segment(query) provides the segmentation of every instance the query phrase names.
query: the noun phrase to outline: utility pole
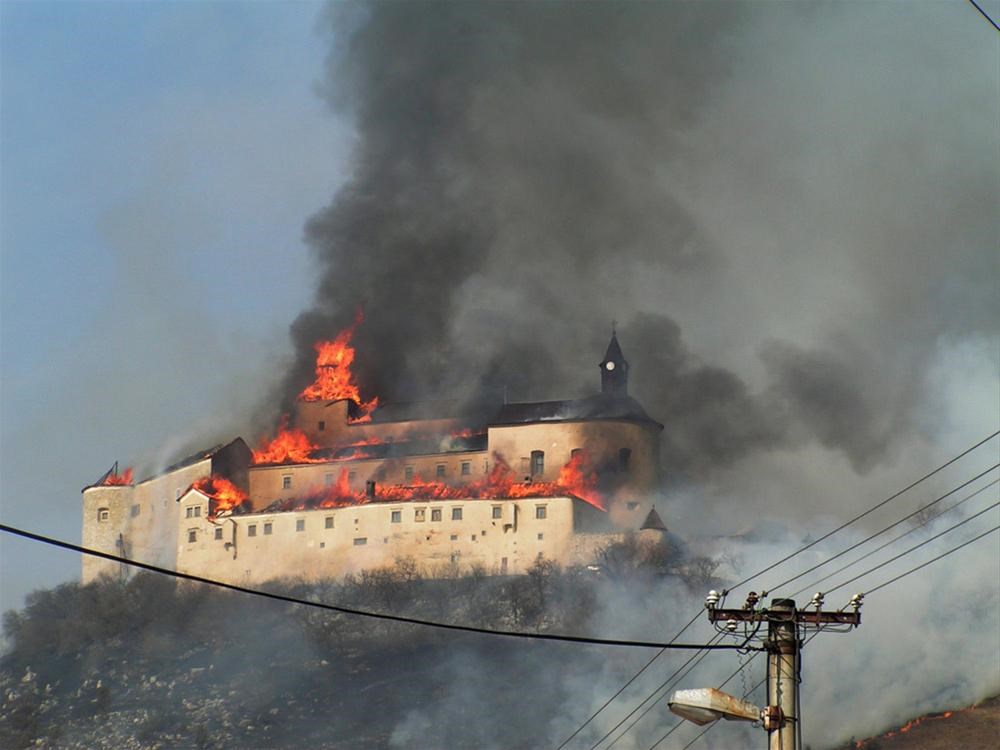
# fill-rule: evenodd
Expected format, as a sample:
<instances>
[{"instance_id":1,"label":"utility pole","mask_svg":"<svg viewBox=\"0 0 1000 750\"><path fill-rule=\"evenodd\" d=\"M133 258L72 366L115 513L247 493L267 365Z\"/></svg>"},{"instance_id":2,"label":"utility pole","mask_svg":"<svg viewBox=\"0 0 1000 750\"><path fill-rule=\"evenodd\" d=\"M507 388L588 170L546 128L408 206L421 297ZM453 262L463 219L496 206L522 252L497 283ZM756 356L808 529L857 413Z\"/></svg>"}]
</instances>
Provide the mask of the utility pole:
<instances>
[{"instance_id":1,"label":"utility pole","mask_svg":"<svg viewBox=\"0 0 1000 750\"><path fill-rule=\"evenodd\" d=\"M800 726L799 698L801 633L810 628L818 630L827 626L846 625L850 629L860 625L860 610L863 594L854 595L849 604L854 611L822 611L823 596L820 592L815 595L807 608L797 610L793 599L773 599L769 608L755 608L759 599L754 591L748 595L746 604L740 609L716 609L720 595L713 591L705 601L711 623L724 623L722 631L736 634L741 622L746 624L748 641L755 636L758 628L766 621L768 629L763 645L768 654L767 671L767 704L762 713L763 726L768 732L769 750L799 750ZM754 631L749 631L749 624L754 625Z\"/></svg>"}]
</instances>

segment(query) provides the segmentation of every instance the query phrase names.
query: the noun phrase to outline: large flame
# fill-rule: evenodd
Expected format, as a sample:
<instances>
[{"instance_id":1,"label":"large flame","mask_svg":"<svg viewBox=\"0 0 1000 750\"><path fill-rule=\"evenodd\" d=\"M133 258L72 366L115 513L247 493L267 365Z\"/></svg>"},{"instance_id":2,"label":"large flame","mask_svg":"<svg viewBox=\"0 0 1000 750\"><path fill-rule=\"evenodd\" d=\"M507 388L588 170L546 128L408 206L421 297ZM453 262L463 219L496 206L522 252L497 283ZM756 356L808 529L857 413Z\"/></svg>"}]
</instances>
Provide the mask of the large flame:
<instances>
[{"instance_id":1,"label":"large flame","mask_svg":"<svg viewBox=\"0 0 1000 750\"><path fill-rule=\"evenodd\" d=\"M313 458L312 454L317 448L302 430L288 427L287 414L281 421L277 434L272 439L262 438L259 448L253 451L253 464L288 463L316 463L324 460L319 458Z\"/></svg>"},{"instance_id":2,"label":"large flame","mask_svg":"<svg viewBox=\"0 0 1000 750\"><path fill-rule=\"evenodd\" d=\"M128 467L120 473L110 472L103 478L100 484L103 486L120 486L131 485L133 482L133 471L132 467Z\"/></svg>"},{"instance_id":3,"label":"large flame","mask_svg":"<svg viewBox=\"0 0 1000 750\"><path fill-rule=\"evenodd\" d=\"M359 310L352 325L340 332L334 340L315 343L317 354L315 370L315 381L300 393L299 399L311 401L351 399L359 406L360 414L354 421L370 421L371 413L378 405L378 397L363 401L351 368L356 354L350 343L357 328L364 320L363 312Z\"/></svg>"},{"instance_id":4,"label":"large flame","mask_svg":"<svg viewBox=\"0 0 1000 750\"><path fill-rule=\"evenodd\" d=\"M248 501L247 495L229 480L216 474L212 476L198 479L191 486L209 497L209 519L215 518L218 514L235 510Z\"/></svg>"},{"instance_id":5,"label":"large flame","mask_svg":"<svg viewBox=\"0 0 1000 750\"><path fill-rule=\"evenodd\" d=\"M373 502L389 502L462 499L505 499L531 497L575 496L603 511L606 507L597 490L597 474L591 467L586 453L580 450L561 471L559 479L554 482L520 481L503 458L494 453L493 468L484 479L455 485L437 481L425 481L419 475L404 485L376 485L374 497L363 491L353 491L349 486L347 469L342 469L335 484L312 491L303 496L276 501L268 510L279 511L342 507Z\"/></svg>"}]
</instances>

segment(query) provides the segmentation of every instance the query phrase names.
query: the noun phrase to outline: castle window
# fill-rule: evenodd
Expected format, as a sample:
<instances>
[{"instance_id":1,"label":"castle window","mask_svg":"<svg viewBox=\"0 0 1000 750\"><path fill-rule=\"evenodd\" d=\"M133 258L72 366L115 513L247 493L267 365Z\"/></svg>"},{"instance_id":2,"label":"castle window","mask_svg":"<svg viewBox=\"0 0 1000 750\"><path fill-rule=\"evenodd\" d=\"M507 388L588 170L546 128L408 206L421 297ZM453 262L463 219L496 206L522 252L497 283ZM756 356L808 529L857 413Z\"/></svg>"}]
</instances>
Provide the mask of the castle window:
<instances>
[{"instance_id":1,"label":"castle window","mask_svg":"<svg viewBox=\"0 0 1000 750\"><path fill-rule=\"evenodd\" d=\"M326 516L325 519L325 528L330 529L334 528L334 516Z\"/></svg>"},{"instance_id":2,"label":"castle window","mask_svg":"<svg viewBox=\"0 0 1000 750\"><path fill-rule=\"evenodd\" d=\"M473 542L477 540L477 535L473 534L472 536L471 534L471 541L473 541Z\"/></svg>"},{"instance_id":3,"label":"castle window","mask_svg":"<svg viewBox=\"0 0 1000 750\"><path fill-rule=\"evenodd\" d=\"M296 519L296 531L301 532L305 530L305 519Z\"/></svg>"},{"instance_id":4,"label":"castle window","mask_svg":"<svg viewBox=\"0 0 1000 750\"><path fill-rule=\"evenodd\" d=\"M401 510L392 510L391 513L391 523L401 523L402 518L402 514Z\"/></svg>"},{"instance_id":5,"label":"castle window","mask_svg":"<svg viewBox=\"0 0 1000 750\"><path fill-rule=\"evenodd\" d=\"M292 486L292 475L283 475L282 478L282 489L290 489Z\"/></svg>"},{"instance_id":6,"label":"castle window","mask_svg":"<svg viewBox=\"0 0 1000 750\"><path fill-rule=\"evenodd\" d=\"M404 471L404 477L406 481L412 480L414 475L414 466L405 466Z\"/></svg>"},{"instance_id":7,"label":"castle window","mask_svg":"<svg viewBox=\"0 0 1000 750\"><path fill-rule=\"evenodd\" d=\"M414 522L425 522L425 508L415 508L414 511Z\"/></svg>"},{"instance_id":8,"label":"castle window","mask_svg":"<svg viewBox=\"0 0 1000 750\"><path fill-rule=\"evenodd\" d=\"M107 522L110 517L110 512L108 508L99 508L97 514L97 518L98 522Z\"/></svg>"},{"instance_id":9,"label":"castle window","mask_svg":"<svg viewBox=\"0 0 1000 750\"><path fill-rule=\"evenodd\" d=\"M318 431L325 431L325 421L321 420L318 423Z\"/></svg>"},{"instance_id":10,"label":"castle window","mask_svg":"<svg viewBox=\"0 0 1000 750\"><path fill-rule=\"evenodd\" d=\"M140 515L141 506L139 504L135 504L131 506L131 516L136 517Z\"/></svg>"},{"instance_id":11,"label":"castle window","mask_svg":"<svg viewBox=\"0 0 1000 750\"><path fill-rule=\"evenodd\" d=\"M185 513L185 517L190 518L200 517L201 506L187 506Z\"/></svg>"},{"instance_id":12,"label":"castle window","mask_svg":"<svg viewBox=\"0 0 1000 750\"><path fill-rule=\"evenodd\" d=\"M273 522L265 522L263 527L263 531L264 535L271 535L273 531Z\"/></svg>"},{"instance_id":13,"label":"castle window","mask_svg":"<svg viewBox=\"0 0 1000 750\"><path fill-rule=\"evenodd\" d=\"M492 508L492 519L502 519L502 506L498 505L494 505Z\"/></svg>"},{"instance_id":14,"label":"castle window","mask_svg":"<svg viewBox=\"0 0 1000 750\"><path fill-rule=\"evenodd\" d=\"M508 569L508 557L502 557L501 560L500 570L501 574L506 574Z\"/></svg>"},{"instance_id":15,"label":"castle window","mask_svg":"<svg viewBox=\"0 0 1000 750\"><path fill-rule=\"evenodd\" d=\"M471 462L466 461L461 463L461 475L466 476L471 475Z\"/></svg>"},{"instance_id":16,"label":"castle window","mask_svg":"<svg viewBox=\"0 0 1000 750\"><path fill-rule=\"evenodd\" d=\"M581 448L575 448L573 449L572 449L570 454L571 458L571 460L576 458L582 454L583 449Z\"/></svg>"},{"instance_id":17,"label":"castle window","mask_svg":"<svg viewBox=\"0 0 1000 750\"><path fill-rule=\"evenodd\" d=\"M326 487L332 486L334 482L334 478L332 473L325 473L324 476L324 483Z\"/></svg>"},{"instance_id":18,"label":"castle window","mask_svg":"<svg viewBox=\"0 0 1000 750\"><path fill-rule=\"evenodd\" d=\"M628 448L621 448L618 455L619 459L618 464L619 471L627 472L629 469L632 450Z\"/></svg>"},{"instance_id":19,"label":"castle window","mask_svg":"<svg viewBox=\"0 0 1000 750\"><path fill-rule=\"evenodd\" d=\"M256 524L251 524L247 526L248 537L255 537L257 534L257 528Z\"/></svg>"},{"instance_id":20,"label":"castle window","mask_svg":"<svg viewBox=\"0 0 1000 750\"><path fill-rule=\"evenodd\" d=\"M531 452L531 475L534 477L540 477L544 472L544 452L536 450Z\"/></svg>"},{"instance_id":21,"label":"castle window","mask_svg":"<svg viewBox=\"0 0 1000 750\"><path fill-rule=\"evenodd\" d=\"M538 533L537 535L537 539L539 540L543 540L544 538L544 534L542 533Z\"/></svg>"},{"instance_id":22,"label":"castle window","mask_svg":"<svg viewBox=\"0 0 1000 750\"><path fill-rule=\"evenodd\" d=\"M627 503L627 509L631 511L637 510L639 506L639 502L631 501Z\"/></svg>"},{"instance_id":23,"label":"castle window","mask_svg":"<svg viewBox=\"0 0 1000 750\"><path fill-rule=\"evenodd\" d=\"M536 515L536 519L547 519L547 506L543 505L539 505L535 507Z\"/></svg>"},{"instance_id":24,"label":"castle window","mask_svg":"<svg viewBox=\"0 0 1000 750\"><path fill-rule=\"evenodd\" d=\"M453 534L451 535L450 536L450 541L456 541L458 540L458 536L457 534Z\"/></svg>"},{"instance_id":25,"label":"castle window","mask_svg":"<svg viewBox=\"0 0 1000 750\"><path fill-rule=\"evenodd\" d=\"M221 540L223 537L223 530L220 526L214 529L214 540Z\"/></svg>"},{"instance_id":26,"label":"castle window","mask_svg":"<svg viewBox=\"0 0 1000 750\"><path fill-rule=\"evenodd\" d=\"M441 478L445 477L446 473L446 468L444 464L436 464L436 477Z\"/></svg>"},{"instance_id":27,"label":"castle window","mask_svg":"<svg viewBox=\"0 0 1000 750\"><path fill-rule=\"evenodd\" d=\"M356 471L353 471L353 470L348 472L348 479L351 483L352 482L356 479Z\"/></svg>"},{"instance_id":28,"label":"castle window","mask_svg":"<svg viewBox=\"0 0 1000 750\"><path fill-rule=\"evenodd\" d=\"M462 520L463 516L462 509L461 507L453 507L451 510L451 518L453 521L458 520Z\"/></svg>"},{"instance_id":29,"label":"castle window","mask_svg":"<svg viewBox=\"0 0 1000 750\"><path fill-rule=\"evenodd\" d=\"M439 507L431 510L431 522L440 522L442 519L442 511Z\"/></svg>"},{"instance_id":30,"label":"castle window","mask_svg":"<svg viewBox=\"0 0 1000 750\"><path fill-rule=\"evenodd\" d=\"M188 529L188 543L197 543L197 529Z\"/></svg>"},{"instance_id":31,"label":"castle window","mask_svg":"<svg viewBox=\"0 0 1000 750\"><path fill-rule=\"evenodd\" d=\"M363 546L367 544L367 538L363 537L358 538L354 538L353 543L354 546Z\"/></svg>"}]
</instances>

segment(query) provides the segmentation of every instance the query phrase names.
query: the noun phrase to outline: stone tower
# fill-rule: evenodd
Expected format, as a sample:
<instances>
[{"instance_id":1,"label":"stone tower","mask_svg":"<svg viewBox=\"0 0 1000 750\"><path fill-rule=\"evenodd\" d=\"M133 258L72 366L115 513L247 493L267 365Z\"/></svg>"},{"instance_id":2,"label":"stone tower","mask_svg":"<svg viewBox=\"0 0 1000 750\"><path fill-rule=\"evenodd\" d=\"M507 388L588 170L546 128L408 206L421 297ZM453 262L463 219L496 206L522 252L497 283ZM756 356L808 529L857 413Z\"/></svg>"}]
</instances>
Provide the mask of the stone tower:
<instances>
[{"instance_id":1,"label":"stone tower","mask_svg":"<svg viewBox=\"0 0 1000 750\"><path fill-rule=\"evenodd\" d=\"M603 359L599 365L601 372L601 393L623 396L627 395L629 365L623 354L617 339L616 333L614 330Z\"/></svg>"}]
</instances>

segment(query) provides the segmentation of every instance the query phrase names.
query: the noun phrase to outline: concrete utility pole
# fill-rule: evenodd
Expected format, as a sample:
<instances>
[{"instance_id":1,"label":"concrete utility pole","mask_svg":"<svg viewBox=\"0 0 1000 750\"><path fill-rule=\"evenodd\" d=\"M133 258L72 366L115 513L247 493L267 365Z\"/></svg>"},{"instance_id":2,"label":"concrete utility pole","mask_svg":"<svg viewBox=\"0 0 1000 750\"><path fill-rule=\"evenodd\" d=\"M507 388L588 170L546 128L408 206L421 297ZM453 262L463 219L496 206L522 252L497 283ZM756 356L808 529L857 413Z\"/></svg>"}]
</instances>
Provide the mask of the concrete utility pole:
<instances>
[{"instance_id":1,"label":"concrete utility pole","mask_svg":"<svg viewBox=\"0 0 1000 750\"><path fill-rule=\"evenodd\" d=\"M799 632L811 627L819 629L826 625L845 625L857 627L860 623L861 594L851 599L852 612L836 611L821 611L823 600L822 594L815 595L807 609L797 610L793 599L773 599L770 608L754 609L759 597L752 591L743 609L715 609L712 594L707 601L709 620L714 623L723 623L726 630L735 633L741 622L759 625L767 621L768 633L763 645L768 653L767 674L767 705L763 710L763 724L768 733L769 750L801 750L799 745L800 729L799 696L800 652L802 644ZM716 601L719 595L712 592Z\"/></svg>"}]
</instances>

